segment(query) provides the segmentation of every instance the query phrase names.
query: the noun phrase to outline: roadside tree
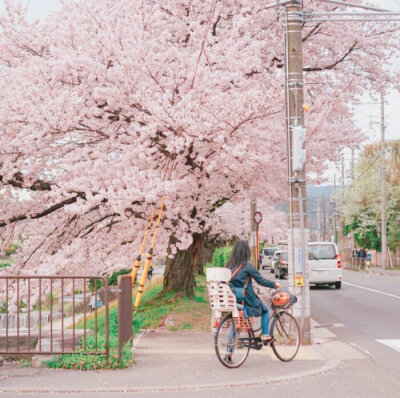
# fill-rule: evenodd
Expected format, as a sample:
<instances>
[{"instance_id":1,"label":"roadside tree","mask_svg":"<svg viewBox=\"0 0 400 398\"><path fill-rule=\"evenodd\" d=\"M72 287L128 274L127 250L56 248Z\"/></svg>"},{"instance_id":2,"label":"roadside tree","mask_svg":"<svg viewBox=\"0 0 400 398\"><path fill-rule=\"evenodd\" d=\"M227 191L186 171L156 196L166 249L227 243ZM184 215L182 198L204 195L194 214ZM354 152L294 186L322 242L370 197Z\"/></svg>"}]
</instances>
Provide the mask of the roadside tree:
<instances>
[{"instance_id":1,"label":"roadside tree","mask_svg":"<svg viewBox=\"0 0 400 398\"><path fill-rule=\"evenodd\" d=\"M269 204L283 199L286 186L286 137L282 87L284 83L282 30L273 11L265 10L262 2L235 1L180 1L76 0L63 3L63 9L40 23L27 23L22 8L6 0L6 13L1 17L0 122L2 202L0 228L6 229L17 223L16 232L24 239L14 272L64 273L77 271L105 272L131 265L152 207L165 195L167 204L156 252L168 254L164 288L193 294L194 278L193 257L203 244L219 234L222 227L209 222L215 210L239 195L251 196L259 194L257 183L262 175L263 199ZM396 30L393 26L373 27L360 24L346 34L339 24L319 24L304 29L306 98L312 107L307 122L308 171L319 172L327 160L334 158L339 147L360 141L363 137L349 126L350 113L346 103L379 81L395 82L393 74L382 67L397 47Z\"/></svg>"}]
</instances>

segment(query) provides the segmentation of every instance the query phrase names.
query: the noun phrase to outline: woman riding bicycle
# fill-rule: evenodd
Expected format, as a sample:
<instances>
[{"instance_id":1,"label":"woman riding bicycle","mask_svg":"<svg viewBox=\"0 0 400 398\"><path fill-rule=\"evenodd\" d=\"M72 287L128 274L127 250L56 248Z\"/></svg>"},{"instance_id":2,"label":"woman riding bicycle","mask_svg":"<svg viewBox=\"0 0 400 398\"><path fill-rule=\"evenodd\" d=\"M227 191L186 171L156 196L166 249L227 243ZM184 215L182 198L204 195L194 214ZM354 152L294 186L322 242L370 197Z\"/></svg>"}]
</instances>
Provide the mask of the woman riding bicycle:
<instances>
[{"instance_id":1,"label":"woman riding bicycle","mask_svg":"<svg viewBox=\"0 0 400 398\"><path fill-rule=\"evenodd\" d=\"M250 249L248 243L245 241L238 241L234 247L231 255L226 267L230 269L233 276L230 281L230 286L233 288L245 288L245 293L244 306L247 312L248 316L253 317L261 316L261 323L262 333L261 338L264 344L268 344L272 339L269 333L269 321L270 321L268 308L254 292L252 284L252 278L261 285L266 287L280 289L280 284L262 277L261 275L252 263L248 261L250 257Z\"/></svg>"}]
</instances>

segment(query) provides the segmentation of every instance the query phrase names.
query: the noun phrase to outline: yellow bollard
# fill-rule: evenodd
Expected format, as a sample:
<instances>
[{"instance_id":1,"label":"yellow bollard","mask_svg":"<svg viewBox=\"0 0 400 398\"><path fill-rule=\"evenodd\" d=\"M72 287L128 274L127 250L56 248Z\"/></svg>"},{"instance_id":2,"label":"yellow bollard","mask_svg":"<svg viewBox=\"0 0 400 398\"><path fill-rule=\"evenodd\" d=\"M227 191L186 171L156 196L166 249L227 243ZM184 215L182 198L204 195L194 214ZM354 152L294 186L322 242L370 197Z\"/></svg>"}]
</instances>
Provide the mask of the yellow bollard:
<instances>
[{"instance_id":1,"label":"yellow bollard","mask_svg":"<svg viewBox=\"0 0 400 398\"><path fill-rule=\"evenodd\" d=\"M153 233L151 245L149 250L147 256L143 271L141 277L135 302L134 306L134 310L136 313L140 304L143 293L144 286L151 263L155 241L163 211L165 202L165 197L163 197L162 200L156 225Z\"/></svg>"},{"instance_id":2,"label":"yellow bollard","mask_svg":"<svg viewBox=\"0 0 400 398\"><path fill-rule=\"evenodd\" d=\"M133 286L136 279L137 273L140 267L141 260L141 256L142 254L148 238L150 230L152 226L153 222L156 212L156 206L154 206L153 209L150 220L149 221L147 229L145 233L144 238L133 268L132 271L131 276L132 286Z\"/></svg>"}]
</instances>

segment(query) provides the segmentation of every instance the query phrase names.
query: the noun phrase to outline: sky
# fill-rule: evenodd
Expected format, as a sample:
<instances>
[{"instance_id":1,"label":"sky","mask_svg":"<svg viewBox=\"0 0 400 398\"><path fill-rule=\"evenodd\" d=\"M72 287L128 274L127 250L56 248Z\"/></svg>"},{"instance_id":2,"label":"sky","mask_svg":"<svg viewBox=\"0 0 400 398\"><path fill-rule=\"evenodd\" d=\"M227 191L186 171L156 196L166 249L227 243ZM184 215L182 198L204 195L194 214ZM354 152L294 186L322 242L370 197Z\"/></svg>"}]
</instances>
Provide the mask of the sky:
<instances>
[{"instance_id":1,"label":"sky","mask_svg":"<svg viewBox=\"0 0 400 398\"><path fill-rule=\"evenodd\" d=\"M369 98L367 96L360 101L371 104L361 104L356 106L357 116L355 123L369 138L368 142L380 141L380 110L379 95L374 98ZM387 140L393 140L400 139L400 93L392 91L387 93L385 100L385 132ZM32 20L43 18L60 8L60 0L26 0L29 5L28 12L28 18ZM378 7L400 12L400 0L370 0L364 4L372 4ZM336 166L331 165L329 171L329 178L333 181L333 174L337 173L337 182L340 178L341 172L336 170ZM345 169L350 170L350 151L345 151ZM3 7L3 0L0 0L0 12ZM398 61L396 67L400 68L400 64ZM255 1L267 1L265 0L252 0ZM351 10L356 12L356 9Z\"/></svg>"}]
</instances>

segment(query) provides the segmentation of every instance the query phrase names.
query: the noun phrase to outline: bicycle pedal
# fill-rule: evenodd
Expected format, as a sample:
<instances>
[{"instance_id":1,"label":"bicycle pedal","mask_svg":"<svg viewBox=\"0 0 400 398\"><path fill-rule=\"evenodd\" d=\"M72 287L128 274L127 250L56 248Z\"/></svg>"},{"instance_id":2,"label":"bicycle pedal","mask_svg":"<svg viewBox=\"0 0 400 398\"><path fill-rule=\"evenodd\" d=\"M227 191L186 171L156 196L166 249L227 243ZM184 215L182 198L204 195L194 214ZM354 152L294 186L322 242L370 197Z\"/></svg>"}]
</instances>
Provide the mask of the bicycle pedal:
<instances>
[{"instance_id":1,"label":"bicycle pedal","mask_svg":"<svg viewBox=\"0 0 400 398\"><path fill-rule=\"evenodd\" d=\"M273 338L272 339L266 340L263 341L264 346L268 346L270 344L274 341L276 340Z\"/></svg>"}]
</instances>

